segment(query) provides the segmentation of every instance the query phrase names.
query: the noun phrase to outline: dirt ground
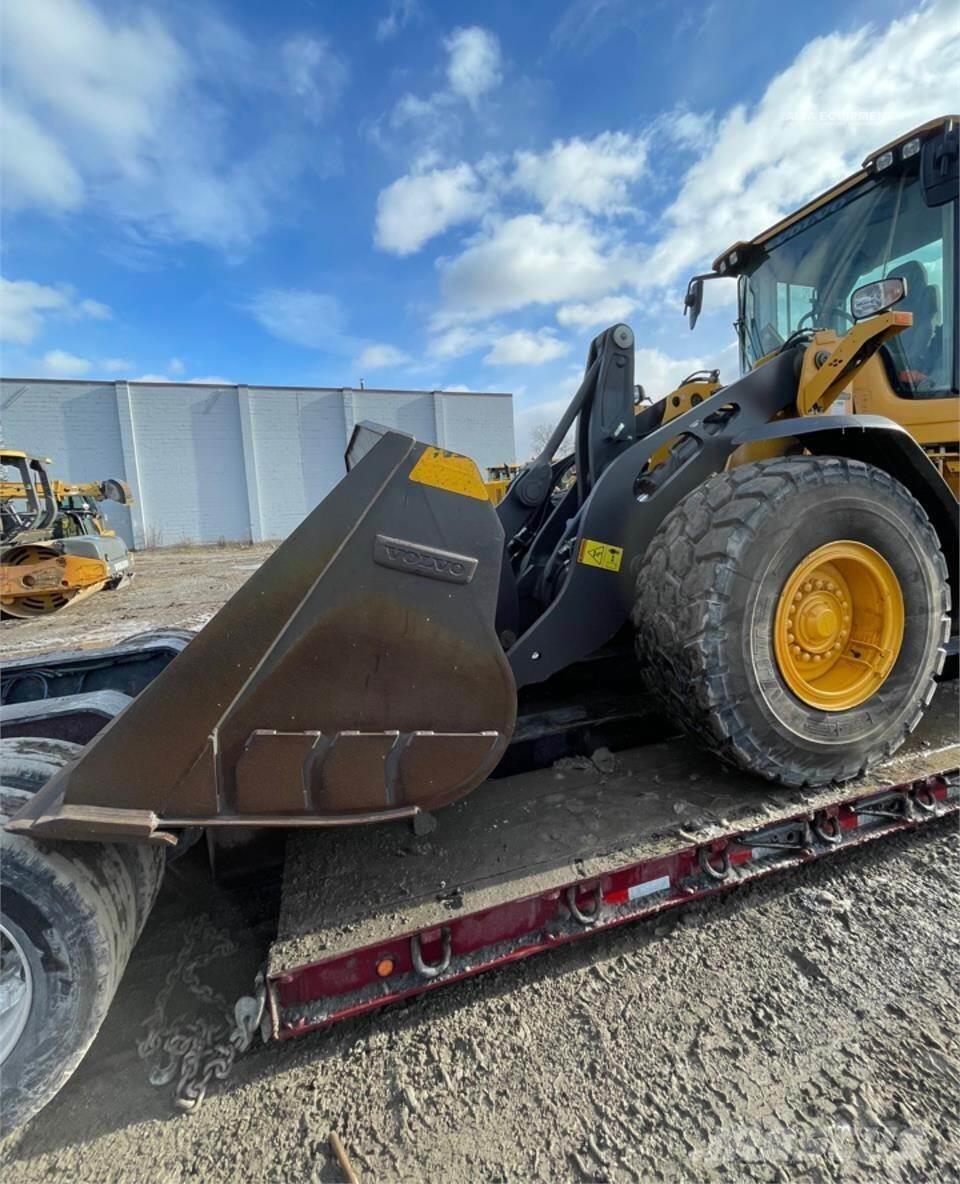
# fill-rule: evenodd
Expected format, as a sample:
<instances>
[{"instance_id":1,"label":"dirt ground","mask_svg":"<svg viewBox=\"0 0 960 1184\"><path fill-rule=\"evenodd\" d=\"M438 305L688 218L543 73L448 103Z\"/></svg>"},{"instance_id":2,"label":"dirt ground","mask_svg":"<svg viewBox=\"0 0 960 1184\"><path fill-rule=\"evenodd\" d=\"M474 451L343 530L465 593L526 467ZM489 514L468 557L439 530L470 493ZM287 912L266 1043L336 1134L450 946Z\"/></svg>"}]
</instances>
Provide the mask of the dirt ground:
<instances>
[{"instance_id":1,"label":"dirt ground","mask_svg":"<svg viewBox=\"0 0 960 1184\"><path fill-rule=\"evenodd\" d=\"M135 579L117 591L102 591L47 618L0 621L0 647L5 658L57 649L70 649L112 645L130 635L162 628L199 629L275 548L273 543L240 546L175 548L139 553L134 556Z\"/></svg>"},{"instance_id":2,"label":"dirt ground","mask_svg":"<svg viewBox=\"0 0 960 1184\"><path fill-rule=\"evenodd\" d=\"M229 937L222 957L199 973L227 994L250 982L273 936L279 896L276 874L230 887L210 888L200 847L169 867L161 899L136 950L108 1021L77 1074L41 1114L0 1148L0 1166L7 1181L225 1181L331 1182L345 1179L328 1148L329 1132L340 1133L361 1180L426 1182L741 1181L927 1181L960 1179L956 1126L960 1087L955 990L960 977L960 872L955 825L946 821L750 885L659 920L636 923L283 1045L256 1045L192 1115L171 1106L171 1087L152 1088L135 1046L166 974L203 917ZM267 548L215 549L138 556L138 580L112 598L98 597L50 621L3 626L5 653L108 642L159 625L196 627L265 555ZM175 1004L191 1014L199 1006L186 994Z\"/></svg>"}]
</instances>

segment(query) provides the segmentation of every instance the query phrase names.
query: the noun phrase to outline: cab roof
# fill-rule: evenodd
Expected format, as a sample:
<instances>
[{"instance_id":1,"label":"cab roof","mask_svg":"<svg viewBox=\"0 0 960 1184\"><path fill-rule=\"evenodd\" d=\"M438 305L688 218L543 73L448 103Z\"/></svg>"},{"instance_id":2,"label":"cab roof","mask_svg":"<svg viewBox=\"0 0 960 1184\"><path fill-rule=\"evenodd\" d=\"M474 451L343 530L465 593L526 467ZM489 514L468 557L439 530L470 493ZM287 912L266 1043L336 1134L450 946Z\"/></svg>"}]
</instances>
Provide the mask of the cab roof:
<instances>
[{"instance_id":1,"label":"cab roof","mask_svg":"<svg viewBox=\"0 0 960 1184\"><path fill-rule=\"evenodd\" d=\"M926 138L931 134L960 121L960 115L943 115L915 127L869 154L858 171L793 212L750 240L741 240L733 244L716 259L712 266L714 271L726 275L735 275L739 273L743 255L748 247L761 245L793 224L865 180L870 174L877 158L914 138L921 137Z\"/></svg>"}]
</instances>

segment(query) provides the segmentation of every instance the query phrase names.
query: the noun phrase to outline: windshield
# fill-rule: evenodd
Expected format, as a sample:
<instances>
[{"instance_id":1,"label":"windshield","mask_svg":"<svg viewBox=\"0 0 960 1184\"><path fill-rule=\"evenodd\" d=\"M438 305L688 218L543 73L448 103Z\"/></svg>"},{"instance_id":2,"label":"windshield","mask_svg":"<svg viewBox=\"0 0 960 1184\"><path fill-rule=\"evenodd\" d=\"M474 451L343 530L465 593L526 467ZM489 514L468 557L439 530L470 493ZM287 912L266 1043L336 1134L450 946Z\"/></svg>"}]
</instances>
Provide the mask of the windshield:
<instances>
[{"instance_id":1,"label":"windshield","mask_svg":"<svg viewBox=\"0 0 960 1184\"><path fill-rule=\"evenodd\" d=\"M913 313L914 325L885 346L892 383L902 395L947 394L954 385L955 203L927 208L917 176L890 177L879 181L872 180L809 215L765 244L767 254L740 278L741 362L745 372L799 329L831 329L843 334L850 327L849 298L854 288L894 274L907 280L908 294L897 307Z\"/></svg>"}]
</instances>

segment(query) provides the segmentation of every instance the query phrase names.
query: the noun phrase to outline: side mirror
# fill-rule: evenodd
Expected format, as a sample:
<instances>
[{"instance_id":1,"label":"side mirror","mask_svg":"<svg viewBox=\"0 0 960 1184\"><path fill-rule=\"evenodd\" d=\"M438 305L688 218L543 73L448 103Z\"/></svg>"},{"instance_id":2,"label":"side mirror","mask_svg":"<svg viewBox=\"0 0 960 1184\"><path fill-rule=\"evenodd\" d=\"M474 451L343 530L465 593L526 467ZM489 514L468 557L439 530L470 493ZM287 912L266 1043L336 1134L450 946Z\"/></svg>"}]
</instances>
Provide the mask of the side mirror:
<instances>
[{"instance_id":1,"label":"side mirror","mask_svg":"<svg viewBox=\"0 0 960 1184\"><path fill-rule=\"evenodd\" d=\"M887 310L904 298L907 294L907 284L905 278L894 276L864 285L854 290L850 298L851 315L854 321L859 321Z\"/></svg>"},{"instance_id":2,"label":"side mirror","mask_svg":"<svg viewBox=\"0 0 960 1184\"><path fill-rule=\"evenodd\" d=\"M684 301L684 309L688 317L690 330L694 328L701 312L703 300L703 277L697 276L690 280L688 286Z\"/></svg>"}]
</instances>

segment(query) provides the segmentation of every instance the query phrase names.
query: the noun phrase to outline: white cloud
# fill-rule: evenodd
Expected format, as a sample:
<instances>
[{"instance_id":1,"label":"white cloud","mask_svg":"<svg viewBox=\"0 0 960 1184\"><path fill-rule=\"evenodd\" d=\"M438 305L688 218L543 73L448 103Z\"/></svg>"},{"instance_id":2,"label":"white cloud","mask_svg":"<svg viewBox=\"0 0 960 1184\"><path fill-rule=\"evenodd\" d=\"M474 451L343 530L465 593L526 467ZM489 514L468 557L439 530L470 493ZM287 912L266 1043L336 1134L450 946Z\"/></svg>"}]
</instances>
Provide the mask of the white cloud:
<instances>
[{"instance_id":1,"label":"white cloud","mask_svg":"<svg viewBox=\"0 0 960 1184\"><path fill-rule=\"evenodd\" d=\"M464 384L451 384L442 388L443 392L454 393L471 393L471 388Z\"/></svg>"},{"instance_id":2,"label":"white cloud","mask_svg":"<svg viewBox=\"0 0 960 1184\"><path fill-rule=\"evenodd\" d=\"M200 385L233 386L237 384L232 379L217 375L183 378L167 373L145 373L128 380L129 382L150 384L165 383L181 383L187 385Z\"/></svg>"},{"instance_id":3,"label":"white cloud","mask_svg":"<svg viewBox=\"0 0 960 1184\"><path fill-rule=\"evenodd\" d=\"M448 328L443 328L432 337L426 350L430 357L443 360L457 358L475 351L488 343L490 335L488 331L477 329L467 325L455 324Z\"/></svg>"},{"instance_id":4,"label":"white cloud","mask_svg":"<svg viewBox=\"0 0 960 1184\"><path fill-rule=\"evenodd\" d=\"M84 299L79 302L77 307L79 315L93 319L100 320L108 320L112 319L112 311L110 307L102 302L91 299Z\"/></svg>"},{"instance_id":5,"label":"white cloud","mask_svg":"<svg viewBox=\"0 0 960 1184\"><path fill-rule=\"evenodd\" d=\"M349 79L349 70L343 58L335 52L326 37L298 35L286 40L281 49L281 55L293 92L303 104L305 112L312 121L319 122L335 107Z\"/></svg>"},{"instance_id":6,"label":"white cloud","mask_svg":"<svg viewBox=\"0 0 960 1184\"><path fill-rule=\"evenodd\" d=\"M450 90L474 106L480 96L495 87L501 81L501 56L499 42L494 34L479 26L456 29L446 40L445 45L448 52L447 78Z\"/></svg>"},{"instance_id":7,"label":"white cloud","mask_svg":"<svg viewBox=\"0 0 960 1184\"><path fill-rule=\"evenodd\" d=\"M91 364L89 360L59 349L54 349L45 353L41 361L43 373L52 377L73 378L81 378L91 370Z\"/></svg>"},{"instance_id":8,"label":"white cloud","mask_svg":"<svg viewBox=\"0 0 960 1184\"><path fill-rule=\"evenodd\" d=\"M112 315L110 308L101 302L90 299L76 300L73 289L68 285L49 286L26 280L13 281L0 277L0 340L22 345L31 343L41 332L48 317L70 320L93 319L109 319Z\"/></svg>"},{"instance_id":9,"label":"white cloud","mask_svg":"<svg viewBox=\"0 0 960 1184\"><path fill-rule=\"evenodd\" d=\"M209 10L168 6L152 10L124 5L103 11L87 0L7 0L0 57L4 80L5 181L2 195L7 208L74 212L90 208L112 219L120 232L115 250L121 254L125 235L133 235L142 251L144 239L200 242L235 253L266 227L297 177L330 169L329 151L318 147L311 127L329 108L345 77L343 65L322 37L292 37L284 47L267 41L254 46Z\"/></svg>"},{"instance_id":10,"label":"white cloud","mask_svg":"<svg viewBox=\"0 0 960 1184\"><path fill-rule=\"evenodd\" d=\"M441 261L441 289L451 306L482 316L531 304L596 298L621 285L625 270L617 248L604 240L596 229L581 221L558 223L536 214L524 214L501 222L469 244L459 256Z\"/></svg>"},{"instance_id":11,"label":"white cloud","mask_svg":"<svg viewBox=\"0 0 960 1184\"><path fill-rule=\"evenodd\" d=\"M617 295L604 297L591 303L577 303L560 306L556 313L557 322L564 326L575 326L581 328L591 328L597 326L608 326L627 319L637 306L637 301L625 296Z\"/></svg>"},{"instance_id":12,"label":"white cloud","mask_svg":"<svg viewBox=\"0 0 960 1184\"><path fill-rule=\"evenodd\" d=\"M486 197L480 188L477 176L468 164L462 163L451 168L430 170L401 177L381 192L378 198L375 237L378 246L398 255L410 254L420 249L426 241L454 225L478 216L486 204Z\"/></svg>"},{"instance_id":13,"label":"white cloud","mask_svg":"<svg viewBox=\"0 0 960 1184\"><path fill-rule=\"evenodd\" d=\"M960 23L951 0L935 0L881 30L869 25L849 33L836 33L812 39L785 70L772 80L757 105L736 105L721 120L698 161L687 172L676 199L666 212L664 234L643 270L648 283L664 283L713 258L737 240L753 236L803 202L855 170L867 153L905 130L947 110L960 89Z\"/></svg>"},{"instance_id":14,"label":"white cloud","mask_svg":"<svg viewBox=\"0 0 960 1184\"><path fill-rule=\"evenodd\" d=\"M388 14L377 23L376 34L377 40L382 42L391 39L413 22L422 19L423 10L418 0L390 0Z\"/></svg>"},{"instance_id":15,"label":"white cloud","mask_svg":"<svg viewBox=\"0 0 960 1184\"><path fill-rule=\"evenodd\" d=\"M30 281L11 281L0 278L0 336L3 340L19 344L28 344L38 335L43 325L44 315L52 311L63 309L68 302L63 290L46 286Z\"/></svg>"},{"instance_id":16,"label":"white cloud","mask_svg":"<svg viewBox=\"0 0 960 1184\"><path fill-rule=\"evenodd\" d=\"M408 354L396 347L387 343L373 343L365 347L357 359L355 365L362 370L376 370L405 365L411 360Z\"/></svg>"},{"instance_id":17,"label":"white cloud","mask_svg":"<svg viewBox=\"0 0 960 1184\"><path fill-rule=\"evenodd\" d=\"M177 376L182 375L185 371L185 366L182 360L178 357L174 357L169 360L167 367L168 373Z\"/></svg>"},{"instance_id":18,"label":"white cloud","mask_svg":"<svg viewBox=\"0 0 960 1184\"><path fill-rule=\"evenodd\" d=\"M493 343L492 348L483 360L489 364L512 365L538 365L565 356L569 351L569 345L559 339L548 329L541 329L535 332L520 330L498 337Z\"/></svg>"},{"instance_id":19,"label":"white cloud","mask_svg":"<svg viewBox=\"0 0 960 1184\"><path fill-rule=\"evenodd\" d=\"M556 142L544 153L522 152L515 154L515 165L510 185L530 193L548 213L558 213L569 207L577 207L594 214L608 214L622 211L628 204L628 186L643 174L647 167L648 145L643 137L607 131L587 142L577 138Z\"/></svg>"},{"instance_id":20,"label":"white cloud","mask_svg":"<svg viewBox=\"0 0 960 1184\"><path fill-rule=\"evenodd\" d=\"M263 328L279 339L302 347L339 352L353 351L364 344L344 334L344 316L339 302L331 295L304 289L267 289L254 296L246 306Z\"/></svg>"},{"instance_id":21,"label":"white cloud","mask_svg":"<svg viewBox=\"0 0 960 1184\"><path fill-rule=\"evenodd\" d=\"M454 31L443 43L448 55L446 68L447 86L434 91L427 98L407 92L395 103L389 115L368 125L368 136L382 147L393 148L396 136L391 137L387 132L404 132L404 149L409 151L411 136L415 139L417 153L434 153L447 148L462 134L464 104L477 113L481 98L500 82L500 44L493 34L477 26Z\"/></svg>"},{"instance_id":22,"label":"white cloud","mask_svg":"<svg viewBox=\"0 0 960 1184\"><path fill-rule=\"evenodd\" d=\"M98 368L108 373L121 373L132 370L135 364L131 360L120 357L110 357L99 360Z\"/></svg>"},{"instance_id":23,"label":"white cloud","mask_svg":"<svg viewBox=\"0 0 960 1184\"><path fill-rule=\"evenodd\" d=\"M7 208L15 210L35 206L60 210L75 209L83 200L84 186L79 174L59 145L27 112L14 106L8 97L0 109L0 131L3 137L3 200Z\"/></svg>"}]
</instances>

